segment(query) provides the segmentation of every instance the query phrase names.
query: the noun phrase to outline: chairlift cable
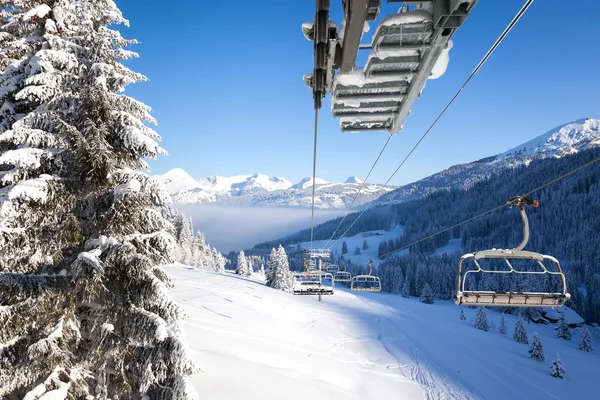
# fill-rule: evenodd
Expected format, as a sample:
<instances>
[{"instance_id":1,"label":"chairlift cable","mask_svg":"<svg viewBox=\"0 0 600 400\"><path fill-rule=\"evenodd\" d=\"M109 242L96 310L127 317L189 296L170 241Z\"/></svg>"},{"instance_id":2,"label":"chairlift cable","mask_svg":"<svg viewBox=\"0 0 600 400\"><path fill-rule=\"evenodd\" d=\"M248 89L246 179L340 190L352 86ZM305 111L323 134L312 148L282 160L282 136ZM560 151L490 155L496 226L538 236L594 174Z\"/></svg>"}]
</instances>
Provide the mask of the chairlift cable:
<instances>
[{"instance_id":1,"label":"chairlift cable","mask_svg":"<svg viewBox=\"0 0 600 400\"><path fill-rule=\"evenodd\" d=\"M521 17L533 2L533 0L527 0L527 1L487 52L455 94L425 132L385 183L379 189L378 193L382 192L388 184L402 167L433 128L453 103L470 81L485 63ZM348 228L329 248L331 248L341 240L364 213L368 209L365 207L354 221Z\"/></svg>"},{"instance_id":2,"label":"chairlift cable","mask_svg":"<svg viewBox=\"0 0 600 400\"><path fill-rule=\"evenodd\" d=\"M367 175L363 181L358 191L355 195L349 207L347 207L347 211L345 215L340 222L331 236L328 240L323 247L327 247L327 246L333 238L349 214L351 209L367 182L372 172L379 161L380 158L383 153L388 145L392 136L390 133L385 143L371 167Z\"/></svg>"},{"instance_id":3,"label":"chairlift cable","mask_svg":"<svg viewBox=\"0 0 600 400\"><path fill-rule=\"evenodd\" d=\"M314 135L313 158L313 170L312 195L311 218L311 232L310 249L312 250L313 246L314 230L314 222L315 200L316 173L317 148L318 126L318 108L315 108L314 127Z\"/></svg>"}]
</instances>

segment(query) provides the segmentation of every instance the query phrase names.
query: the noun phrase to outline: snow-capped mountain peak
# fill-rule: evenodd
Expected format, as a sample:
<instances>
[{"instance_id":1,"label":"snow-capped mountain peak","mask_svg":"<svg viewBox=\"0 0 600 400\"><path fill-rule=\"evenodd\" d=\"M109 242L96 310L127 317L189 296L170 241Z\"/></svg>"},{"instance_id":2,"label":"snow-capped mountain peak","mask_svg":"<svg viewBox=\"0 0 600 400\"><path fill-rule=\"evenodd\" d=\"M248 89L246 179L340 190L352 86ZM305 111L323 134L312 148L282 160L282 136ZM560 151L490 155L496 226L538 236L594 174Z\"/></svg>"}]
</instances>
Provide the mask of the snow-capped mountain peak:
<instances>
[{"instance_id":1,"label":"snow-capped mountain peak","mask_svg":"<svg viewBox=\"0 0 600 400\"><path fill-rule=\"evenodd\" d=\"M160 176L160 180L163 184L166 190L170 193L174 193L179 192L185 190L191 190L199 187L199 182L193 178L184 170L180 168L175 168Z\"/></svg>"},{"instance_id":2,"label":"snow-capped mountain peak","mask_svg":"<svg viewBox=\"0 0 600 400\"><path fill-rule=\"evenodd\" d=\"M545 133L523 144L497 156L500 159L513 156L526 156L534 153L549 152L556 156L571 153L578 150L576 145L586 144L591 140L597 139L600 134L600 120L594 119L588 117L565 124L552 129Z\"/></svg>"},{"instance_id":3,"label":"snow-capped mountain peak","mask_svg":"<svg viewBox=\"0 0 600 400\"><path fill-rule=\"evenodd\" d=\"M312 177L306 177L296 184L291 187L294 189L305 189L312 186ZM315 180L316 185L324 184L328 183L328 182L322 179L317 177Z\"/></svg>"},{"instance_id":4,"label":"snow-capped mountain peak","mask_svg":"<svg viewBox=\"0 0 600 400\"><path fill-rule=\"evenodd\" d=\"M356 176L352 176L347 179L346 179L345 183L360 184L364 182Z\"/></svg>"}]
</instances>

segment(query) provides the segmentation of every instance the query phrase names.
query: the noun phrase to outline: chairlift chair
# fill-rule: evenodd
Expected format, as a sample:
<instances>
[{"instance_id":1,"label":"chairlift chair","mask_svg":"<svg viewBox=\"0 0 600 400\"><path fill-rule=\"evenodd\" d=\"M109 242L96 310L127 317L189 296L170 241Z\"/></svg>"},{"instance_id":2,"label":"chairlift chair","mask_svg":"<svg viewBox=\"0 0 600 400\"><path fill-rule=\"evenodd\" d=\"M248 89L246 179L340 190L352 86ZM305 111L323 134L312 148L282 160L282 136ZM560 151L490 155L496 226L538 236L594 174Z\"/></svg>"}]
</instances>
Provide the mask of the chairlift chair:
<instances>
[{"instance_id":1,"label":"chairlift chair","mask_svg":"<svg viewBox=\"0 0 600 400\"><path fill-rule=\"evenodd\" d=\"M311 259L312 258L330 258L330 249L310 249L309 254Z\"/></svg>"},{"instance_id":2,"label":"chairlift chair","mask_svg":"<svg viewBox=\"0 0 600 400\"><path fill-rule=\"evenodd\" d=\"M339 271L339 267L338 265L327 262L322 262L321 265L321 270L324 271L331 273L335 273Z\"/></svg>"},{"instance_id":3,"label":"chairlift chair","mask_svg":"<svg viewBox=\"0 0 600 400\"><path fill-rule=\"evenodd\" d=\"M357 275L351 279L351 291L360 291L381 292L381 283L379 277L372 276L372 268L373 262L371 259L368 263L370 269L368 275Z\"/></svg>"},{"instance_id":4,"label":"chairlift chair","mask_svg":"<svg viewBox=\"0 0 600 400\"><path fill-rule=\"evenodd\" d=\"M334 273L334 279L336 282L347 283L351 283L352 279L351 273L347 272L345 264L344 265L344 269L343 271L339 270Z\"/></svg>"},{"instance_id":5,"label":"chairlift chair","mask_svg":"<svg viewBox=\"0 0 600 400\"><path fill-rule=\"evenodd\" d=\"M528 197L516 197L508 201L509 207L518 206L523 223L523 239L520 245L510 250L495 249L480 251L463 255L459 261L456 293L453 299L457 305L511 306L520 307L557 307L563 305L571 297L567 290L565 276L557 259L551 256L524 250L529 238L529 227L528 220L525 210L525 206L538 206L538 202ZM558 293L528 292L505 292L470 290L465 290L465 283L469 275L486 274L506 274L559 276L563 289ZM528 271L516 270L511 263L517 260L530 260L535 261L536 271ZM482 267L482 260L489 260L496 259L504 260L507 269L499 270L493 270ZM465 260L472 260L475 268L467 270L463 273L462 267ZM551 271L546 268L545 262L552 264L556 267L556 271Z\"/></svg>"},{"instance_id":6,"label":"chairlift chair","mask_svg":"<svg viewBox=\"0 0 600 400\"><path fill-rule=\"evenodd\" d=\"M301 272L293 274L293 295L317 295L319 294L324 295L334 294L335 281L332 274L318 271L313 271L309 272Z\"/></svg>"}]
</instances>

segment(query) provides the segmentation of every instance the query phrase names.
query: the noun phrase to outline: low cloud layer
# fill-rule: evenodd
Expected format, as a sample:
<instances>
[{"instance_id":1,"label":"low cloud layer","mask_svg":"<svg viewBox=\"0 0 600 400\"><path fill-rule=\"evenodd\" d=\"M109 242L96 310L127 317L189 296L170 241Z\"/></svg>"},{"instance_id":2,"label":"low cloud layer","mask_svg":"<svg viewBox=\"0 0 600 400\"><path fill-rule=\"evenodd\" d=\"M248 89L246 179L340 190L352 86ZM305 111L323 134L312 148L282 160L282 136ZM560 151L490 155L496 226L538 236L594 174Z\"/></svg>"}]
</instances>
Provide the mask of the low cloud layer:
<instances>
[{"instance_id":1,"label":"low cloud layer","mask_svg":"<svg viewBox=\"0 0 600 400\"><path fill-rule=\"evenodd\" d=\"M199 230L204 233L208 243L224 253L234 250L249 248L256 244L264 241L277 239L310 227L311 209L279 208L269 208L226 206L210 204L196 204L194 205L178 205L177 208L193 219L195 230ZM345 210L315 210L315 225L345 214Z\"/></svg>"}]
</instances>

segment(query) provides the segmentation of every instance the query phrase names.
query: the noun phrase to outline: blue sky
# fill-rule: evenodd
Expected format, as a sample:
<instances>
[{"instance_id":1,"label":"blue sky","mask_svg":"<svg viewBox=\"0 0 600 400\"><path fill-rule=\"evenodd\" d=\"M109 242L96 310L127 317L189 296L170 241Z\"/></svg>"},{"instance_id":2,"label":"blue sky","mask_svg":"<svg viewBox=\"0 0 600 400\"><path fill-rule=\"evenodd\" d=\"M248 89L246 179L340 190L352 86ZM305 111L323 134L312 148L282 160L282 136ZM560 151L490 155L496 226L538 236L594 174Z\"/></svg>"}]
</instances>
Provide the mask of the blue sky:
<instances>
[{"instance_id":1,"label":"blue sky","mask_svg":"<svg viewBox=\"0 0 600 400\"><path fill-rule=\"evenodd\" d=\"M131 48L140 54L140 58L127 63L131 68L146 75L150 81L129 86L127 93L151 106L159 123L158 130L169 155L150 162L153 174L163 173L174 167L184 168L194 177L259 173L284 177L295 182L312 173L313 108L311 91L303 83L302 76L312 70L312 44L301 34L301 24L313 20L315 2L311 0L294 1L232 0L225 2L191 1L172 6L157 0L115 0L132 27L120 29L124 36L143 42ZM588 116L600 119L600 58L597 22L600 4L592 0L579 1L576 8L557 0L537 0L451 107L391 183L398 185L416 180L458 163L468 162L507 150L564 123ZM417 100L400 133L393 138L369 181L379 183L386 180L452 96L521 6L524 0L490 1L481 0L455 37L447 73L439 79L428 82L421 98ZM363 179L387 137L385 132L349 134L340 132L338 120L332 118L328 99L320 112L317 175L329 181L339 181L353 175ZM341 0L331 0L332 20L341 23ZM383 14L395 13L400 5L382 1Z\"/></svg>"}]
</instances>

